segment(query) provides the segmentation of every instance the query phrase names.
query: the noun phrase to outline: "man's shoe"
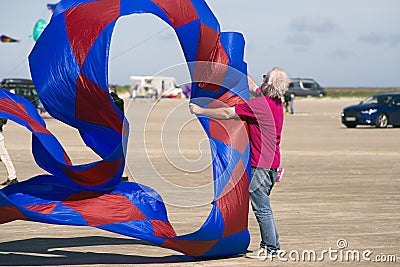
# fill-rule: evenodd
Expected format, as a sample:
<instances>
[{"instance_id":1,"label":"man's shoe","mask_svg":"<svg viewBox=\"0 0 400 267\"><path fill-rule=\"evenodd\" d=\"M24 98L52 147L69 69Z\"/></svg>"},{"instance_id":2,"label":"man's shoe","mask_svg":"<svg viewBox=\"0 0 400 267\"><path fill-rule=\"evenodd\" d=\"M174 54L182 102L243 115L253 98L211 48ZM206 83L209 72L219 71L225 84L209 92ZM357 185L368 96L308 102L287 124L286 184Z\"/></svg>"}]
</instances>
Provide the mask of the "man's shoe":
<instances>
[{"instance_id":1,"label":"man's shoe","mask_svg":"<svg viewBox=\"0 0 400 267\"><path fill-rule=\"evenodd\" d=\"M9 184L8 183L11 181L8 179L6 181L0 184L1 186L5 186Z\"/></svg>"},{"instance_id":2,"label":"man's shoe","mask_svg":"<svg viewBox=\"0 0 400 267\"><path fill-rule=\"evenodd\" d=\"M275 256L271 254L267 251L267 249L260 247L260 248L254 251L248 252L245 255L245 257L255 259L261 260L263 261L267 259L271 259Z\"/></svg>"},{"instance_id":3,"label":"man's shoe","mask_svg":"<svg viewBox=\"0 0 400 267\"><path fill-rule=\"evenodd\" d=\"M15 178L11 180L10 181L8 184L9 185L13 184L18 183L18 182L17 178Z\"/></svg>"},{"instance_id":4,"label":"man's shoe","mask_svg":"<svg viewBox=\"0 0 400 267\"><path fill-rule=\"evenodd\" d=\"M18 183L18 182L17 178L15 178L11 180L9 179L8 179L0 185L5 186L12 184Z\"/></svg>"}]
</instances>

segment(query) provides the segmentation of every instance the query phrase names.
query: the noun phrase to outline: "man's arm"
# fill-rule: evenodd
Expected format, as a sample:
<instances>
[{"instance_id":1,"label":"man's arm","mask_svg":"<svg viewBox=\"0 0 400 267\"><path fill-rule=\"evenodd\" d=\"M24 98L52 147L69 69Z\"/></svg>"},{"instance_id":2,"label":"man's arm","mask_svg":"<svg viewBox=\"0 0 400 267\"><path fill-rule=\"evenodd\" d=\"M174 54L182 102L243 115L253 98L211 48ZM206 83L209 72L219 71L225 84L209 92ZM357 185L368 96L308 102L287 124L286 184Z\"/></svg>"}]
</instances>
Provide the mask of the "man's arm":
<instances>
[{"instance_id":1,"label":"man's arm","mask_svg":"<svg viewBox=\"0 0 400 267\"><path fill-rule=\"evenodd\" d=\"M248 84L250 93L254 94L258 93L256 92L258 87L259 87L254 80L250 74L248 74Z\"/></svg>"},{"instance_id":2,"label":"man's arm","mask_svg":"<svg viewBox=\"0 0 400 267\"><path fill-rule=\"evenodd\" d=\"M240 117L236 114L234 107L211 108L203 108L195 104L191 103L189 106L190 111L192 114L201 115L216 119L223 120L236 119Z\"/></svg>"}]
</instances>

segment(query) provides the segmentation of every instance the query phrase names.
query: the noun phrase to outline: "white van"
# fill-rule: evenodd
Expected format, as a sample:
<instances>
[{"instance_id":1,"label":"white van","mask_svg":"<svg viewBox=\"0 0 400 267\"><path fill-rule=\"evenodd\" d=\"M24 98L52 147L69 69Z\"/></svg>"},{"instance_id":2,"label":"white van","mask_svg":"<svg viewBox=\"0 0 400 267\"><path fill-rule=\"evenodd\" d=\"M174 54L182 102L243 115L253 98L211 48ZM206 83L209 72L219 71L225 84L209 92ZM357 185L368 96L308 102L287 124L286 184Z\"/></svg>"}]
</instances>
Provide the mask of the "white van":
<instances>
[{"instance_id":1,"label":"white van","mask_svg":"<svg viewBox=\"0 0 400 267\"><path fill-rule=\"evenodd\" d=\"M131 76L130 79L131 84L130 85L130 92L132 97L145 97L149 98L153 97L157 98L160 97L168 97L171 93L175 94L180 89L176 84L176 80L174 77L162 76ZM184 97L182 93L182 97Z\"/></svg>"}]
</instances>

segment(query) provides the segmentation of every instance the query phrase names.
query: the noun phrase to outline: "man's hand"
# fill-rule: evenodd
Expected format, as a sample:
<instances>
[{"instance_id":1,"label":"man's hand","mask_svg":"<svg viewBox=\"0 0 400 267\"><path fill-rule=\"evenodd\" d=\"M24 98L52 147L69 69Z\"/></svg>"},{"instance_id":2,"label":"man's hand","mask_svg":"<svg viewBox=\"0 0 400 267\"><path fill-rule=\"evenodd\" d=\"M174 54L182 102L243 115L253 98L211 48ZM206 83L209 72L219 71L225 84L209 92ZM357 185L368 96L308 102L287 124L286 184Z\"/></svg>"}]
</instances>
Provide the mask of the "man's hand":
<instances>
[{"instance_id":1,"label":"man's hand","mask_svg":"<svg viewBox=\"0 0 400 267\"><path fill-rule=\"evenodd\" d=\"M190 112L193 114L197 114L198 115L202 113L203 108L202 108L199 106L195 104L191 103L189 105Z\"/></svg>"}]
</instances>

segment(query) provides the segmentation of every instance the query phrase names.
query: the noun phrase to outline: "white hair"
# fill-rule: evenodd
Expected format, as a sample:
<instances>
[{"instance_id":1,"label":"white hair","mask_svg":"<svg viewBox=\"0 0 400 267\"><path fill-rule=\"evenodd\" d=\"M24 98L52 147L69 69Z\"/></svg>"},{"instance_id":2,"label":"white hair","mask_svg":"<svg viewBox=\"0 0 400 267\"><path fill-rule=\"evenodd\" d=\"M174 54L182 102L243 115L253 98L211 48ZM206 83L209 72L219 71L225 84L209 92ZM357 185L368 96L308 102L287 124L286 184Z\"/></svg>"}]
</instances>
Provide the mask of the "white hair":
<instances>
[{"instance_id":1,"label":"white hair","mask_svg":"<svg viewBox=\"0 0 400 267\"><path fill-rule=\"evenodd\" d=\"M272 69L266 74L262 84L261 87L262 90L264 95L267 95L271 98L282 98L287 90L290 82L290 78L288 74L282 69L278 67L275 67Z\"/></svg>"}]
</instances>

